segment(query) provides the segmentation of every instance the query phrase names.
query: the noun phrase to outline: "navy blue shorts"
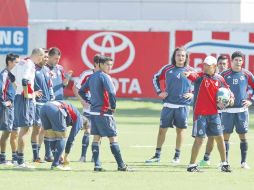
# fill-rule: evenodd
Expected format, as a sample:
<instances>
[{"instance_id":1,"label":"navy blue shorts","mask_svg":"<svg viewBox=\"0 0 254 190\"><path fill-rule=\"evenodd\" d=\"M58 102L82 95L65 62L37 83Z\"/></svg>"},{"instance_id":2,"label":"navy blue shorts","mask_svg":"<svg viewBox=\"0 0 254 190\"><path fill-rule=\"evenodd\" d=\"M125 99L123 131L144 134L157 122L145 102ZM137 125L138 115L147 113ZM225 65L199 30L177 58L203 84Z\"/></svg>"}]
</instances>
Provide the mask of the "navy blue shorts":
<instances>
[{"instance_id":1,"label":"navy blue shorts","mask_svg":"<svg viewBox=\"0 0 254 190\"><path fill-rule=\"evenodd\" d=\"M117 136L116 124L114 119L113 116L107 116L95 115L91 115L91 134L93 135L97 135L103 137L112 137Z\"/></svg>"},{"instance_id":2,"label":"navy blue shorts","mask_svg":"<svg viewBox=\"0 0 254 190\"><path fill-rule=\"evenodd\" d=\"M40 111L43 105L37 104L36 103L35 109L35 113L34 126L42 127L42 123L40 117Z\"/></svg>"},{"instance_id":3,"label":"navy blue shorts","mask_svg":"<svg viewBox=\"0 0 254 190\"><path fill-rule=\"evenodd\" d=\"M13 128L14 116L14 109L13 105L12 107L6 107L1 104L0 105L0 130L3 131L8 131L10 132L14 130L18 130Z\"/></svg>"},{"instance_id":4,"label":"navy blue shorts","mask_svg":"<svg viewBox=\"0 0 254 190\"><path fill-rule=\"evenodd\" d=\"M223 112L222 115L222 119L223 133L231 134L233 132L234 126L236 131L239 134L244 134L248 132L249 118L249 112L247 111L243 112L235 113L231 113Z\"/></svg>"},{"instance_id":5,"label":"navy blue shorts","mask_svg":"<svg viewBox=\"0 0 254 190\"><path fill-rule=\"evenodd\" d=\"M193 137L199 137L203 138L207 135L208 136L219 136L223 134L223 132L221 124L221 120L219 114L214 114L216 115L199 115L195 117L194 122L192 134Z\"/></svg>"},{"instance_id":6,"label":"navy blue shorts","mask_svg":"<svg viewBox=\"0 0 254 190\"><path fill-rule=\"evenodd\" d=\"M43 105L40 111L40 116L43 128L46 130L52 129L53 131L62 132L66 131L67 130L66 117L62 111L56 106L54 104L46 103L47 104Z\"/></svg>"},{"instance_id":7,"label":"navy blue shorts","mask_svg":"<svg viewBox=\"0 0 254 190\"><path fill-rule=\"evenodd\" d=\"M160 123L160 128L166 128L170 127L173 128L174 126L181 129L186 129L188 125L189 107L187 106L178 108L173 108L163 107L163 108L161 112Z\"/></svg>"},{"instance_id":8,"label":"navy blue shorts","mask_svg":"<svg viewBox=\"0 0 254 190\"><path fill-rule=\"evenodd\" d=\"M35 111L35 105L33 101L33 99L28 99L23 97L25 96L19 94L15 96L14 105L14 124L15 128L20 127L29 127L33 126Z\"/></svg>"}]
</instances>

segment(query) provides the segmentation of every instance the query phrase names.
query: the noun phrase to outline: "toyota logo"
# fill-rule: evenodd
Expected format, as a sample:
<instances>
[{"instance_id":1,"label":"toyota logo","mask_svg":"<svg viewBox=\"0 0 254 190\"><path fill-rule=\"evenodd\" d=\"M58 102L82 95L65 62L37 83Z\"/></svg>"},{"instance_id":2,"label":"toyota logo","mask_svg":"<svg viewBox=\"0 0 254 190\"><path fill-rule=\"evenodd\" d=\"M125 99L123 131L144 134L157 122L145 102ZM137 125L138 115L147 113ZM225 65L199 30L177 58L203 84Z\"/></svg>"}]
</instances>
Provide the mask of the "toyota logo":
<instances>
[{"instance_id":1,"label":"toyota logo","mask_svg":"<svg viewBox=\"0 0 254 190\"><path fill-rule=\"evenodd\" d=\"M110 55L111 58L116 62L117 62L116 67L112 69L111 73L117 73L123 71L129 67L133 62L135 55L135 50L134 46L130 40L125 36L119 33L113 32L100 32L92 35L86 40L84 42L81 49L81 54L84 64L90 68L93 68L93 62L91 58L89 60L88 54L89 50L99 53L103 55ZM128 54L126 58L126 60L117 60L116 57L117 54L125 52L127 50L128 50ZM121 61L120 63L118 62Z\"/></svg>"}]
</instances>

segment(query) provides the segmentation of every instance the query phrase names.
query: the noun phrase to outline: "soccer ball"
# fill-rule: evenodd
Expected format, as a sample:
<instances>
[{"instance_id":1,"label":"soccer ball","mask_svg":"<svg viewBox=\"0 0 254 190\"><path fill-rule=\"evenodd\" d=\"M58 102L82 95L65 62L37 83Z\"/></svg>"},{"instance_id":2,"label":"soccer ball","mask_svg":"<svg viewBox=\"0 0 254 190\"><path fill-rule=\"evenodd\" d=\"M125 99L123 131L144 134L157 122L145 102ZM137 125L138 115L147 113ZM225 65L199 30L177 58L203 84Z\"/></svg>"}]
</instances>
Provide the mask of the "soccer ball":
<instances>
[{"instance_id":1,"label":"soccer ball","mask_svg":"<svg viewBox=\"0 0 254 190\"><path fill-rule=\"evenodd\" d=\"M218 89L217 96L217 102L220 103L222 103L226 108L229 104L230 96L230 91L226 88L222 87Z\"/></svg>"}]
</instances>

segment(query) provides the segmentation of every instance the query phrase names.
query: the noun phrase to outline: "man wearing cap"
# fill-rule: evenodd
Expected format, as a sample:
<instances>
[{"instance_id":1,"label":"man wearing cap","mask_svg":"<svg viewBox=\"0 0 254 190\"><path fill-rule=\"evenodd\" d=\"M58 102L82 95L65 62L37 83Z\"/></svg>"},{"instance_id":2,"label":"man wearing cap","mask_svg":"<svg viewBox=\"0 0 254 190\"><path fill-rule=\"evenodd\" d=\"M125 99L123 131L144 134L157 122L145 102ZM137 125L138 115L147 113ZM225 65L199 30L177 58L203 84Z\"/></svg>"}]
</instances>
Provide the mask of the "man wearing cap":
<instances>
[{"instance_id":1,"label":"man wearing cap","mask_svg":"<svg viewBox=\"0 0 254 190\"><path fill-rule=\"evenodd\" d=\"M220 168L222 172L231 172L230 167L226 161L226 154L220 117L219 117L217 105L220 109L224 109L224 106L216 102L216 95L219 88L224 87L229 88L222 76L216 74L216 69L217 61L215 57L211 56L207 56L204 61L204 72L187 72L183 73L187 78L194 82L194 106L193 121L193 131L192 135L196 138L192 147L190 163L187 168L187 172L198 172L200 171L196 162L197 157L205 136L213 136L216 140L222 163ZM231 97L230 102L231 106L233 103L233 97Z\"/></svg>"},{"instance_id":2,"label":"man wearing cap","mask_svg":"<svg viewBox=\"0 0 254 190\"><path fill-rule=\"evenodd\" d=\"M210 155L213 149L214 145L214 138L212 136L208 136L208 140L207 141L205 153L203 159L199 162L199 166L202 167L206 167L210 165ZM217 59L217 71L219 74L224 71L228 69L228 57L224 55L220 55ZM221 117L221 110L218 110L218 111Z\"/></svg>"}]
</instances>

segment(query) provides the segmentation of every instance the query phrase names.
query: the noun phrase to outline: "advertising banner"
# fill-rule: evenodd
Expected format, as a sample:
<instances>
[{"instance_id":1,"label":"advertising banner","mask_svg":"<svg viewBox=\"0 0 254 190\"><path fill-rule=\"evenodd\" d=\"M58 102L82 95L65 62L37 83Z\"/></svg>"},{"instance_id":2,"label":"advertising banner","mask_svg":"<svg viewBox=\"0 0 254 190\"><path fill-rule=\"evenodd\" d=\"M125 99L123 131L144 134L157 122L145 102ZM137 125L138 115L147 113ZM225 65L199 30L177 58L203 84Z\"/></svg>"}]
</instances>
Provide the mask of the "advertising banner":
<instances>
[{"instance_id":1,"label":"advertising banner","mask_svg":"<svg viewBox=\"0 0 254 190\"><path fill-rule=\"evenodd\" d=\"M60 63L63 66L65 70L74 70L74 76L77 77L85 70L93 68L93 56L97 53L110 56L114 59L114 64L111 76L112 76L117 92L117 97L134 98L148 98L157 97L157 96L153 88L152 81L153 76L161 67L169 62L169 32L141 32L109 31L81 31L59 30L48 30L47 35L47 47L58 47L62 52L62 57ZM66 91L66 95L73 95L69 87Z\"/></svg>"}]
</instances>

